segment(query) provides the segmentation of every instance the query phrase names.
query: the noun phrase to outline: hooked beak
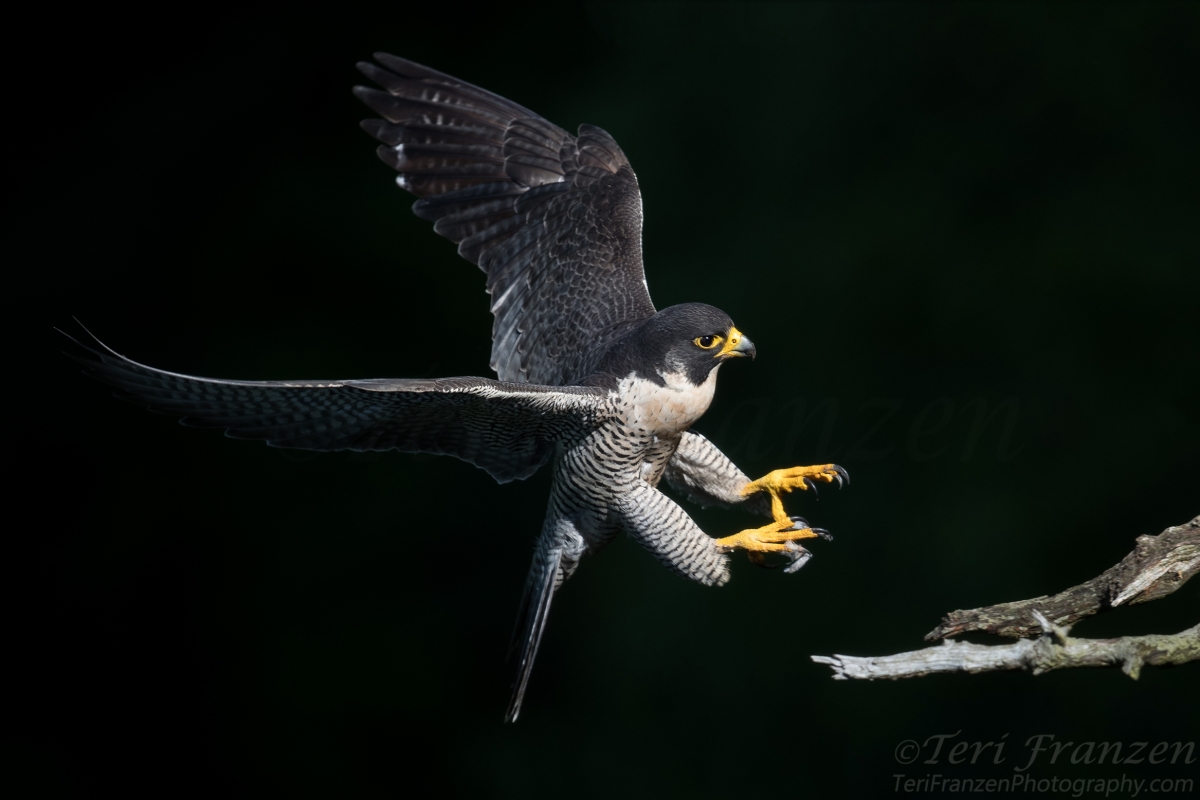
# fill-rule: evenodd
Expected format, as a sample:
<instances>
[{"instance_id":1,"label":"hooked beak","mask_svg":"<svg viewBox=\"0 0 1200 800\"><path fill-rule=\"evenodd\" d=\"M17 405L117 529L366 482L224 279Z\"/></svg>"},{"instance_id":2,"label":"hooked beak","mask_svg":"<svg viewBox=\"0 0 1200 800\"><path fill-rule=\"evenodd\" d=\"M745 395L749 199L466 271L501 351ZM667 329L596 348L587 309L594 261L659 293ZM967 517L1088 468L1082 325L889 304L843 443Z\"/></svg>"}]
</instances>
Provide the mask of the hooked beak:
<instances>
[{"instance_id":1,"label":"hooked beak","mask_svg":"<svg viewBox=\"0 0 1200 800\"><path fill-rule=\"evenodd\" d=\"M731 327L725 344L721 350L717 355L718 357L725 356L748 356L753 359L756 354L756 350L755 346L751 340L743 334L735 327Z\"/></svg>"}]
</instances>

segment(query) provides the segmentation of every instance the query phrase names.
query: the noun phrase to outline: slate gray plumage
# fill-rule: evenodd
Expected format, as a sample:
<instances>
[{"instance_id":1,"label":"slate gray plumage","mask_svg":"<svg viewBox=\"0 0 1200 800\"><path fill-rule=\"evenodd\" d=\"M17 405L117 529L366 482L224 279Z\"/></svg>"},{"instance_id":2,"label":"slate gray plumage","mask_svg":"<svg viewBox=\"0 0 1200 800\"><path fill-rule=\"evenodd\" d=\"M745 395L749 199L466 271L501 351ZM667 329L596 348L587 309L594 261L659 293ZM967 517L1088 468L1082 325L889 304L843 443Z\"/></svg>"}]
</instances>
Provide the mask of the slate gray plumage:
<instances>
[{"instance_id":1,"label":"slate gray plumage","mask_svg":"<svg viewBox=\"0 0 1200 800\"><path fill-rule=\"evenodd\" d=\"M480 88L393 55L376 54L379 64L361 63L358 68L387 91L357 86L354 93L385 119L365 121L362 127L382 142L378 155L400 173L398 184L420 198L412 208L417 216L435 223L433 230L459 244L459 254L485 271L495 317L491 365L501 379L556 385L571 383L589 373L592 362L613 339L656 313L645 284L641 250L642 208L636 178L623 152L610 135L594 125L580 125L577 138L523 107Z\"/></svg>"},{"instance_id":2,"label":"slate gray plumage","mask_svg":"<svg viewBox=\"0 0 1200 800\"><path fill-rule=\"evenodd\" d=\"M399 172L398 183L419 197L413 209L485 272L495 318L491 364L501 380L469 377L428 380L227 381L176 374L139 364L96 342L75 355L92 375L156 410L179 415L184 424L225 429L228 436L314 450L394 450L452 455L482 468L500 482L527 477L547 463L553 464L552 490L522 602L518 675L506 719L516 720L554 594L587 554L596 552L623 529L677 573L706 585L721 585L729 578L727 553L740 547L761 560L762 553L783 553L796 568L810 556L796 541L826 533L784 513L780 493L846 478L835 464L779 470L753 482L709 441L688 430L711 403L718 367L730 358L755 354L753 345L720 309L694 302L656 312L647 292L641 261L641 200L633 170L611 135L585 124L575 137L509 100L403 59L377 54L378 64L360 64L360 69L385 90L356 87L356 94L385 118L362 123L382 143L379 155ZM702 505L738 506L773 518L773 523L717 540L705 535L683 509L656 488L662 479Z\"/></svg>"}]
</instances>

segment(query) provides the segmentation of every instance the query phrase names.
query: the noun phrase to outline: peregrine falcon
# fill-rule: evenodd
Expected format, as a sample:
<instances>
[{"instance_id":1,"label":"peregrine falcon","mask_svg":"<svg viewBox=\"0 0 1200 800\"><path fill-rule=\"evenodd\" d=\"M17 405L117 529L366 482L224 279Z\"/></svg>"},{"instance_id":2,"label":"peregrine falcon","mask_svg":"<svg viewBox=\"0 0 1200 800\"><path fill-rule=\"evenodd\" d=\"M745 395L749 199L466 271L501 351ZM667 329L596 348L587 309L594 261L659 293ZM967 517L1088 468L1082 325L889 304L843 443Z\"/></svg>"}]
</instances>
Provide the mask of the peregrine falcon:
<instances>
[{"instance_id":1,"label":"peregrine falcon","mask_svg":"<svg viewBox=\"0 0 1200 800\"><path fill-rule=\"evenodd\" d=\"M500 483L528 477L547 464L553 472L552 492L527 578L518 629L520 656L506 720L517 718L554 595L587 555L599 551L623 529L676 573L710 587L729 580L728 554L742 548L760 565L766 554L780 553L792 573L812 556L799 541L829 533L785 512L781 494L849 479L844 469L832 464L778 470L752 481L708 440L689 429L711 404L718 370L729 359L755 356L755 346L721 309L693 302L655 311L644 279L641 242L642 208L637 179L623 151L605 130L584 123L574 136L526 108L470 84L396 56L381 54L358 68L380 88L355 87L354 93L381 117L361 123L381 143L377 154L398 172L397 184L418 197L412 209L485 273L494 321L490 364L498 378L254 381L218 380L168 372L134 362L97 341L76 355L92 376L120 388L124 396L194 426L223 428L229 437L264 440L272 446L327 451L402 451L452 455L485 470ZM663 480L697 504L736 507L771 518L770 523L721 538L707 536L681 507L656 488Z\"/></svg>"}]
</instances>

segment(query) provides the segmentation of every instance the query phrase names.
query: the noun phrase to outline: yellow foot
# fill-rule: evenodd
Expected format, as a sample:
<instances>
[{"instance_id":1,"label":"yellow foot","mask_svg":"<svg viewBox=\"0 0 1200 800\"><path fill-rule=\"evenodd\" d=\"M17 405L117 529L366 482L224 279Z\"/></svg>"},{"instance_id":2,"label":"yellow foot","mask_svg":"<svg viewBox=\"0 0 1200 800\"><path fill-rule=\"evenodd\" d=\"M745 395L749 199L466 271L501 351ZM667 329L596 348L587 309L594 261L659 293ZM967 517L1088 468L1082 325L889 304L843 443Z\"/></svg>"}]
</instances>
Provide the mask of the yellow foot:
<instances>
[{"instance_id":1,"label":"yellow foot","mask_svg":"<svg viewBox=\"0 0 1200 800\"><path fill-rule=\"evenodd\" d=\"M811 553L796 542L799 540L817 537L832 539L827 530L810 528L805 520L799 517L790 517L781 522L774 522L760 528L744 530L736 534L715 540L719 552L731 552L737 549L745 549L753 563L766 566L762 553L780 553L785 555L791 560L784 572L793 572L798 569L811 558Z\"/></svg>"},{"instance_id":2,"label":"yellow foot","mask_svg":"<svg viewBox=\"0 0 1200 800\"><path fill-rule=\"evenodd\" d=\"M839 486L849 483L849 476L846 470L834 464L821 465L775 470L760 478L747 484L741 491L742 496L748 496L756 492L767 491L771 494L772 515L778 525L790 521L782 504L781 493L798 489L816 491L816 480L831 483L836 480Z\"/></svg>"}]
</instances>

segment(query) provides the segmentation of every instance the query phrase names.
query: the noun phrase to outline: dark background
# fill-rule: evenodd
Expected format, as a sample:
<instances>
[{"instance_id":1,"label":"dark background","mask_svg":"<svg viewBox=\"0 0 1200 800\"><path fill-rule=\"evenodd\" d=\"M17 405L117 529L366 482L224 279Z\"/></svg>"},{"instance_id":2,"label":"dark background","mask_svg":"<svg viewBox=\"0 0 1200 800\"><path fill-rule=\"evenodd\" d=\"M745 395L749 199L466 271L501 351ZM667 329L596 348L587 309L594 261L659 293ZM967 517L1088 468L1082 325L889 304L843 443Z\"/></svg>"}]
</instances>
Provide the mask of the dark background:
<instances>
[{"instance_id":1,"label":"dark background","mask_svg":"<svg viewBox=\"0 0 1200 800\"><path fill-rule=\"evenodd\" d=\"M10 561L17 575L8 660L18 663L16 775L50 796L577 796L883 796L896 776L1010 777L1034 734L1070 741L1197 741L1200 671L1147 669L1137 683L1115 670L933 677L897 683L835 683L810 654L883 654L916 648L945 611L1060 591L1118 562L1136 538L1200 514L1200 235L1200 7L1194 4L808 4L756 6L393 4L331 12L46 13L9 26L6 73L10 143L5 244L14 385L8 432L10 542L33 546ZM237 379L487 375L490 324L482 276L418 219L357 123L368 114L351 95L356 63L378 49L404 55L506 95L569 129L590 121L613 133L638 171L644 197L647 276L658 307L698 300L723 306L759 346L757 362L727 366L712 411L697 425L753 476L781 466L837 461L854 475L850 489L790 498L789 508L837 534L798 576L760 570L737 556L731 585L715 591L677 579L626 538L586 562L557 600L520 723L501 724L511 674L505 651L547 491L547 475L504 487L462 462L426 456L292 453L189 429L116 400L59 354L74 315L120 352L163 369ZM1168 599L1080 623L1083 637L1177 631L1197 622L1197 585ZM1004 765L898 765L897 744L955 732L968 742L1009 739ZM1196 765L1072 766L1066 756L1032 769L1040 777L1199 777ZM710 510L695 517L714 536L749 525L745 515Z\"/></svg>"}]
</instances>

